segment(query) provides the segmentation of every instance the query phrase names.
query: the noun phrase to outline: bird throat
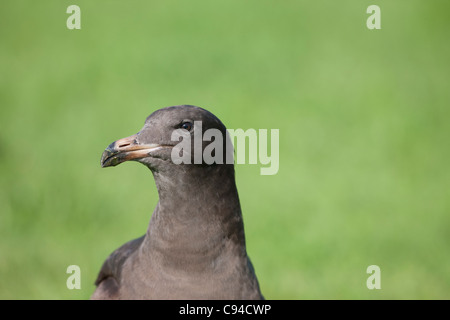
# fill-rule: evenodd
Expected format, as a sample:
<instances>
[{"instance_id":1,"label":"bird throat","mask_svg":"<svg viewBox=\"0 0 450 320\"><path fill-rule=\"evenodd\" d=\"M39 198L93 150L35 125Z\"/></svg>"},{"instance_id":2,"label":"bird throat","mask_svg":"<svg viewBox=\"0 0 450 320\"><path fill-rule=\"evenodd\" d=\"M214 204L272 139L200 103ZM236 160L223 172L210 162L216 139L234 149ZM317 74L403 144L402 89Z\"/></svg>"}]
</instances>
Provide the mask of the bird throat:
<instances>
[{"instance_id":1,"label":"bird throat","mask_svg":"<svg viewBox=\"0 0 450 320\"><path fill-rule=\"evenodd\" d=\"M189 174L166 175L153 172L159 195L159 201L152 215L144 242L143 250L148 250L148 255L154 257L159 254L163 264L173 266L179 265L185 268L190 265L194 265L203 264L208 266L220 257L223 252L233 250L244 252L237 252L239 256L246 255L244 230L238 195L235 183L233 167L218 167L189 169Z\"/></svg>"}]
</instances>

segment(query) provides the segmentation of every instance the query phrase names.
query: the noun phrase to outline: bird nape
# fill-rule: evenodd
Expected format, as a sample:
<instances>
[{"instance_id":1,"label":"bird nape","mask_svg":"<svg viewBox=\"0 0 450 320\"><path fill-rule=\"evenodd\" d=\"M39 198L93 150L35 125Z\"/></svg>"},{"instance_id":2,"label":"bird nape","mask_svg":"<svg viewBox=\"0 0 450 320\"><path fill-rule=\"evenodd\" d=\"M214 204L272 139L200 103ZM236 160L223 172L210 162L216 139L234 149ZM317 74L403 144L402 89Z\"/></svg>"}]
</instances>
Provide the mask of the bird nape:
<instances>
[{"instance_id":1,"label":"bird nape","mask_svg":"<svg viewBox=\"0 0 450 320\"><path fill-rule=\"evenodd\" d=\"M95 283L97 287L90 299L263 299L255 272L246 250L244 228L239 199L234 176L234 165L225 161L209 164L196 162L176 164L172 161L177 141L171 141L174 130L181 129L187 135L194 136L196 128L195 123L202 123L201 130L217 129L226 137L226 129L220 120L207 110L195 106L183 105L163 108L154 112L146 119L144 127L137 134L111 143L103 153L101 160L102 167L114 166L126 161L133 160L142 163L152 171L159 195L159 201L151 217L146 234L139 238L126 243L112 253L103 264ZM203 151L211 142L203 141L201 147ZM188 156L194 157L193 153Z\"/></svg>"}]
</instances>

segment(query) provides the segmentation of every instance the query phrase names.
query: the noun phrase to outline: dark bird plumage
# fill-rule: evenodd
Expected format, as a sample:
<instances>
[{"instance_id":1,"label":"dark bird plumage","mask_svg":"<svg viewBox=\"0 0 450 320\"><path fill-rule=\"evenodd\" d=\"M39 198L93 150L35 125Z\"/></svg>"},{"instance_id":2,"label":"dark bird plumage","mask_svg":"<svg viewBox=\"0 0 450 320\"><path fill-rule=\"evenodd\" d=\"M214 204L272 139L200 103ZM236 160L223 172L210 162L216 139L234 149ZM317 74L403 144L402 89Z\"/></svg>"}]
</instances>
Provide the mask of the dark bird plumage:
<instances>
[{"instance_id":1,"label":"dark bird plumage","mask_svg":"<svg viewBox=\"0 0 450 320\"><path fill-rule=\"evenodd\" d=\"M171 159L172 148L179 142L170 140L172 132L179 127L189 130L192 138L196 128L193 121L201 121L203 132L212 128L220 130L225 140L226 128L217 117L204 109L185 105L164 108L154 112L148 117L142 130L135 135L114 142L102 153L102 167L114 166L128 160L140 161L152 171L159 195L159 201L153 213L146 234L125 244L111 254L104 263L95 283L97 287L91 299L263 299L256 275L246 251L244 228L238 194L235 181L233 164L174 164ZM202 142L204 148L210 142Z\"/></svg>"}]
</instances>

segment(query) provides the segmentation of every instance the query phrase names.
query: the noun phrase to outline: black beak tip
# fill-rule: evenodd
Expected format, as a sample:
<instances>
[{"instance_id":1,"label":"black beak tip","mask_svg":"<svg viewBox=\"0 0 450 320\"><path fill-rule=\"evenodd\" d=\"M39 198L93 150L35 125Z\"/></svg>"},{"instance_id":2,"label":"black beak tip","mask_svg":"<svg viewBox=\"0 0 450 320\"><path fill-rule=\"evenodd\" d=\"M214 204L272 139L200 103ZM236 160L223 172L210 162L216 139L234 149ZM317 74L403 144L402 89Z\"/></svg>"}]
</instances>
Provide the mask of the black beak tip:
<instances>
[{"instance_id":1,"label":"black beak tip","mask_svg":"<svg viewBox=\"0 0 450 320\"><path fill-rule=\"evenodd\" d=\"M101 167L103 168L117 165L118 164L117 161L115 161L117 158L113 156L117 154L118 153L114 151L109 147L102 153L101 162Z\"/></svg>"},{"instance_id":2,"label":"black beak tip","mask_svg":"<svg viewBox=\"0 0 450 320\"><path fill-rule=\"evenodd\" d=\"M108 167L110 165L107 164L103 161L101 161L101 167L104 168Z\"/></svg>"}]
</instances>

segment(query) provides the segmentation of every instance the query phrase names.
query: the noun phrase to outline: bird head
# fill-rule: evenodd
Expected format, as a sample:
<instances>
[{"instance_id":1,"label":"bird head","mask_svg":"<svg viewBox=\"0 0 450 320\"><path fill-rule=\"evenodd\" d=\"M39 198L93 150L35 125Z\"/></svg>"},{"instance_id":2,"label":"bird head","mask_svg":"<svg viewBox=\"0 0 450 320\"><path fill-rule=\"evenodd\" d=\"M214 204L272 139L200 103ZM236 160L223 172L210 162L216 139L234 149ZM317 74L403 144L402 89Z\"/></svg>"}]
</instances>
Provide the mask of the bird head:
<instances>
[{"instance_id":1,"label":"bird head","mask_svg":"<svg viewBox=\"0 0 450 320\"><path fill-rule=\"evenodd\" d=\"M165 168L173 168L174 164L173 161L174 149L182 139L189 138L191 145L189 157L192 161L189 163L194 164L194 152L196 148L194 145L194 139L201 139L200 146L202 152L213 141L203 141L203 133L210 129L215 129L223 135L223 163L225 163L226 151L226 143L227 136L225 127L219 119L210 112L204 109L198 107L187 105L162 108L154 112L147 118L143 127L138 133L128 137L120 139L110 144L103 153L101 159L101 163L102 167L111 167L130 160L137 161L143 163L153 171L163 170ZM176 130L182 134L178 136L178 140L173 141L173 134ZM204 161L201 163L196 165L205 165Z\"/></svg>"}]
</instances>

